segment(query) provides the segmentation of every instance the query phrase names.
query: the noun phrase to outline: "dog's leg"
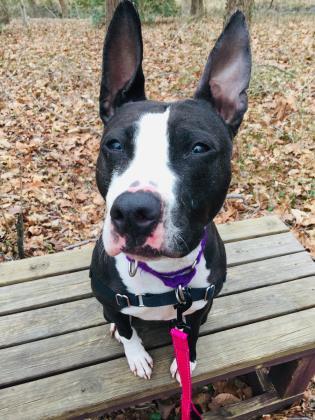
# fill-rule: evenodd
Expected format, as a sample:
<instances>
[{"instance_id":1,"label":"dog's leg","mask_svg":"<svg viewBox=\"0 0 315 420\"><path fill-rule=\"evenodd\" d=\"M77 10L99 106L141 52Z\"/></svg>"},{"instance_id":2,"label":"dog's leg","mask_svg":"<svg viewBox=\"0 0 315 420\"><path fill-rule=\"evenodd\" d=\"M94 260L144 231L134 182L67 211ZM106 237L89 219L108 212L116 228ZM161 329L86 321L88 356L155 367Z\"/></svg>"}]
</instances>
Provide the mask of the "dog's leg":
<instances>
[{"instance_id":1,"label":"dog's leg","mask_svg":"<svg viewBox=\"0 0 315 420\"><path fill-rule=\"evenodd\" d=\"M196 344L198 339L200 326L203 319L205 315L208 311L206 307L190 315L186 316L186 322L190 329L188 339L188 343L190 355L190 365L191 373L195 369L197 365L196 356ZM176 379L181 384L179 373L178 372L176 359L174 359L170 367L170 372L172 377Z\"/></svg>"},{"instance_id":2,"label":"dog's leg","mask_svg":"<svg viewBox=\"0 0 315 420\"><path fill-rule=\"evenodd\" d=\"M132 332L130 340L120 335L120 338L123 345L129 366L134 375L147 379L150 379L151 377L153 365L153 361L150 355L146 351L142 343L141 339L138 335L136 330L131 326Z\"/></svg>"},{"instance_id":3,"label":"dog's leg","mask_svg":"<svg viewBox=\"0 0 315 420\"><path fill-rule=\"evenodd\" d=\"M146 351L142 343L142 341L134 327L131 327L129 316L119 312L111 313L110 316L110 321L108 318L108 314L106 310L104 310L104 316L111 322L110 331L112 336L114 336L118 342L123 344L127 360L130 368L134 375L147 379L150 379L152 373L153 361L150 355Z\"/></svg>"}]
</instances>

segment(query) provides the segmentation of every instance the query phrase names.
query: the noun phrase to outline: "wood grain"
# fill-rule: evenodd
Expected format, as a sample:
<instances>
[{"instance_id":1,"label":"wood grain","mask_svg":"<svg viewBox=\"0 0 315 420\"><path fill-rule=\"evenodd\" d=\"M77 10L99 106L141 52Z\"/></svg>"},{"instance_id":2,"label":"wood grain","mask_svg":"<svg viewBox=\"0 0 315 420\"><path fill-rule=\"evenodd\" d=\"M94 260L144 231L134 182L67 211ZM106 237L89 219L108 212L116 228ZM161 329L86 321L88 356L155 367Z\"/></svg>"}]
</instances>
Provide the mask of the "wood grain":
<instances>
[{"instance_id":1,"label":"wood grain","mask_svg":"<svg viewBox=\"0 0 315 420\"><path fill-rule=\"evenodd\" d=\"M104 319L102 310L102 306L95 298L86 299L29 311L0 317L0 348L6 347L66 333L99 325L104 324Z\"/></svg>"},{"instance_id":2,"label":"wood grain","mask_svg":"<svg viewBox=\"0 0 315 420\"><path fill-rule=\"evenodd\" d=\"M256 219L248 219L240 221L225 223L227 224L217 225L219 233L225 243L238 241L246 239L256 238L262 236L267 236L280 233L287 232L289 231L288 227L276 216L267 216Z\"/></svg>"},{"instance_id":3,"label":"wood grain","mask_svg":"<svg viewBox=\"0 0 315 420\"><path fill-rule=\"evenodd\" d=\"M90 265L93 245L88 245L78 249L40 256L28 258L21 260L12 261L0 264L0 286L8 285L55 275L88 269Z\"/></svg>"},{"instance_id":4,"label":"wood grain","mask_svg":"<svg viewBox=\"0 0 315 420\"><path fill-rule=\"evenodd\" d=\"M221 292L220 296L223 296L227 294L236 293L251 289L270 285L288 281L315 274L315 263L307 252L303 252L299 253L296 253L245 264L228 268L227 279Z\"/></svg>"},{"instance_id":5,"label":"wood grain","mask_svg":"<svg viewBox=\"0 0 315 420\"><path fill-rule=\"evenodd\" d=\"M276 389L281 397L288 397L294 395L298 393L304 392L315 373L315 356L312 355L280 365L271 367L269 374Z\"/></svg>"},{"instance_id":6,"label":"wood grain","mask_svg":"<svg viewBox=\"0 0 315 420\"><path fill-rule=\"evenodd\" d=\"M36 281L31 281L2 287L0 297L0 315L18 312L65 302L83 297L91 296L88 274L88 270L83 270L78 272L40 279ZM259 261L283 255L301 252L304 250L302 246L294 237L291 233L283 233L270 236L246 240L239 242L228 243L226 246L227 257L229 266L233 266L247 263L253 261Z\"/></svg>"},{"instance_id":7,"label":"wood grain","mask_svg":"<svg viewBox=\"0 0 315 420\"><path fill-rule=\"evenodd\" d=\"M265 259L304 251L303 247L289 231L288 233L283 233L270 236L266 236L258 238L244 240L240 242L234 242L226 244L225 249L226 247L227 261L229 266L247 263L253 261L257 261Z\"/></svg>"},{"instance_id":8,"label":"wood grain","mask_svg":"<svg viewBox=\"0 0 315 420\"><path fill-rule=\"evenodd\" d=\"M0 317L0 347L8 346L77 330L102 324L103 320L101 306L93 303L95 299L85 299L81 301L69 302L63 304ZM315 275L315 265L308 253L304 252L232 267L228 269L228 277L220 296L235 293L239 293L243 291L293 280L305 276ZM60 282L59 302L67 292L67 283ZM38 287L41 282L44 289L46 281L38 281ZM46 303L50 305L49 295ZM26 309L22 305L21 310ZM78 285L78 290L82 286ZM82 289L86 291L86 286Z\"/></svg>"},{"instance_id":9,"label":"wood grain","mask_svg":"<svg viewBox=\"0 0 315 420\"><path fill-rule=\"evenodd\" d=\"M0 286L23 282L49 276L72 272L74 271L87 269L90 264L93 245L88 245L79 249L36 257L0 264ZM218 225L218 229L224 241L229 242L278 233L289 231L283 222L277 216L268 216L257 219L252 219L226 224L228 225Z\"/></svg>"},{"instance_id":10,"label":"wood grain","mask_svg":"<svg viewBox=\"0 0 315 420\"><path fill-rule=\"evenodd\" d=\"M302 398L303 394L299 394L286 398L280 398L276 391L271 391L254 397L222 408L218 414L214 414L209 412L202 415L202 420L250 420L267 413L271 413L283 407L286 407L292 403Z\"/></svg>"},{"instance_id":11,"label":"wood grain","mask_svg":"<svg viewBox=\"0 0 315 420\"><path fill-rule=\"evenodd\" d=\"M156 349L151 352L155 362L154 376L149 383L136 377L129 373L125 358L121 358L35 381L0 390L0 417L7 420L19 418L27 419L64 418L73 418L81 414L90 414L102 410L107 410L115 406L151 398L160 393L178 390L179 386L170 379L169 368L173 356L171 346ZM258 365L263 365L277 358L289 356L293 358L302 352L314 349L315 343L315 308L304 311L201 337L198 342L198 363L193 379L194 383L211 379L227 374L236 374L241 371L251 370Z\"/></svg>"},{"instance_id":12,"label":"wood grain","mask_svg":"<svg viewBox=\"0 0 315 420\"><path fill-rule=\"evenodd\" d=\"M60 303L93 296L92 295L88 270L84 270L68 274L64 274L59 276L45 278L35 281L30 281L20 284L16 284L0 288L0 315L7 314Z\"/></svg>"},{"instance_id":13,"label":"wood grain","mask_svg":"<svg viewBox=\"0 0 315 420\"><path fill-rule=\"evenodd\" d=\"M72 369L120 357L123 353L120 345L110 338L109 325L87 329L9 348L0 350L0 366L2 366L0 381L1 386L49 375L58 372ZM239 294L223 297L215 301L208 320L201 328L201 334L205 335L217 331L228 329L293 312L315 307L315 276L290 282L289 288L285 283ZM163 328L154 329L151 325L142 336L147 349L163 345L169 342L168 332L168 324Z\"/></svg>"}]
</instances>

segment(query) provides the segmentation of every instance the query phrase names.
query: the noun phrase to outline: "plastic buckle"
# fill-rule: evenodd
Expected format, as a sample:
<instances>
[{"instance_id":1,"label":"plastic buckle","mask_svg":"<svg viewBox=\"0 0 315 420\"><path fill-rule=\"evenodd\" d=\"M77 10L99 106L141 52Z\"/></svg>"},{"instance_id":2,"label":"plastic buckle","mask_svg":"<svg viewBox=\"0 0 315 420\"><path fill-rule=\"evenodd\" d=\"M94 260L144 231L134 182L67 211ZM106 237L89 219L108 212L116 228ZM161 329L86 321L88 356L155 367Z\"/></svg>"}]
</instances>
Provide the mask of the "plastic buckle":
<instances>
[{"instance_id":1,"label":"plastic buckle","mask_svg":"<svg viewBox=\"0 0 315 420\"><path fill-rule=\"evenodd\" d=\"M122 306L126 307L126 306L130 307L130 302L128 296L117 293L115 296L117 305L121 307ZM125 301L122 300L125 299ZM126 304L127 302L127 306Z\"/></svg>"}]
</instances>

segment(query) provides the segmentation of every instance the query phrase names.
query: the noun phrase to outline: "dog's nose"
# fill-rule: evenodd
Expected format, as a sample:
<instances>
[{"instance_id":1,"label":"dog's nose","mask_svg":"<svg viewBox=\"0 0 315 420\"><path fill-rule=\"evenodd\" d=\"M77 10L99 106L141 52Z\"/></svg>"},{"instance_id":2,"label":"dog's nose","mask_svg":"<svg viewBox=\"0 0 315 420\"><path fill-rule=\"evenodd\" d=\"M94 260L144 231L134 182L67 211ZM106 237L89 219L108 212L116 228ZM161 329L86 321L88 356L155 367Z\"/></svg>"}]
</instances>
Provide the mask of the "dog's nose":
<instances>
[{"instance_id":1,"label":"dog's nose","mask_svg":"<svg viewBox=\"0 0 315 420\"><path fill-rule=\"evenodd\" d=\"M110 213L112 221L119 234L127 234L135 238L139 237L148 236L159 222L161 214L161 201L158 196L150 192L139 191L134 193L128 192L123 193L117 197L112 206Z\"/></svg>"}]
</instances>

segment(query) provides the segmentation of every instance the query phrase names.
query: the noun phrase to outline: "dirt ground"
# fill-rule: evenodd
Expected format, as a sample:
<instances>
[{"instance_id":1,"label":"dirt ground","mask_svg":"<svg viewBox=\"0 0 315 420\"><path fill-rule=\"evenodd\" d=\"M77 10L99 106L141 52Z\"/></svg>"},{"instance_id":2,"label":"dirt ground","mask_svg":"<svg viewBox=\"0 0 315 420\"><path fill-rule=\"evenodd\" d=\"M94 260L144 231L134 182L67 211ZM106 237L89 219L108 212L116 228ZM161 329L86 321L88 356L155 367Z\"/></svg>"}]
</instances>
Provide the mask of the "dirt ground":
<instances>
[{"instance_id":1,"label":"dirt ground","mask_svg":"<svg viewBox=\"0 0 315 420\"><path fill-rule=\"evenodd\" d=\"M100 231L104 214L104 205L95 185L95 165L102 128L98 116L98 97L101 57L104 29L93 27L89 21L77 20L29 20L27 27L15 20L0 33L0 195L1 199L0 232L0 262L18 258L17 239L17 220L24 221L24 248L26 257L64 250L78 243L95 240ZM293 13L266 12L255 19L251 27L254 68L249 95L249 109L235 143L233 162L233 180L229 191L233 198L228 199L217 219L218 223L276 213L289 225L305 247L315 255L314 122L315 103L314 96L314 14L301 11ZM196 21L177 19L168 23L144 26L144 65L148 97L158 100L172 100L192 95L211 47L222 29L221 17L210 15ZM312 403L314 409L314 383L302 402L291 411L271 416L277 420L294 417L311 418ZM145 418L125 416L117 412L116 419ZM216 395L226 393L241 398L231 391L224 392L224 386Z\"/></svg>"}]
</instances>

